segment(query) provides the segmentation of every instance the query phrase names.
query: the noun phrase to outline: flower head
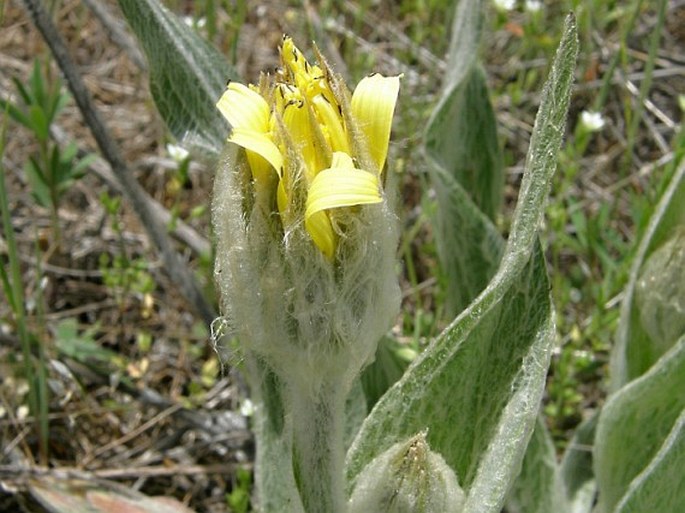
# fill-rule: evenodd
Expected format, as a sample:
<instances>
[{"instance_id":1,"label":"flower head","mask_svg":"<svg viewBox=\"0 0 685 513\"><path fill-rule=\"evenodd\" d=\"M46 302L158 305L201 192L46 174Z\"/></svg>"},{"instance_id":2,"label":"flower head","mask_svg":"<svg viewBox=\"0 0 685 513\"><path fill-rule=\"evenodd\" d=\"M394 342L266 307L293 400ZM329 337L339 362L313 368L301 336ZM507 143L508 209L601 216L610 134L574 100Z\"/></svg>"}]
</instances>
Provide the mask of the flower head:
<instances>
[{"instance_id":1,"label":"flower head","mask_svg":"<svg viewBox=\"0 0 685 513\"><path fill-rule=\"evenodd\" d=\"M267 189L275 183L276 205L284 227L303 218L306 229L314 243L329 260L333 258L341 231L337 224L336 211L342 208L382 202L382 174L387 154L393 113L399 90L399 77L384 77L376 73L361 80L350 99L343 80L334 75L323 58L318 54L318 64L310 64L289 37L285 37L281 47L281 67L274 76L263 76L258 86L230 82L216 106L233 127L228 140L245 150L255 188Z\"/></svg>"},{"instance_id":2,"label":"flower head","mask_svg":"<svg viewBox=\"0 0 685 513\"><path fill-rule=\"evenodd\" d=\"M280 379L304 393L315 394L324 384L334 382L345 391L374 353L379 339L391 324L399 309L400 295L395 269L398 232L396 220L383 187L392 185L383 172L387 156L392 117L399 90L399 77L384 77L375 73L363 79L351 95L340 77L334 75L318 52L317 65L307 61L289 38L284 38L281 49L281 67L274 75L263 75L257 85L230 83L216 105L232 126L227 145L216 170L212 208L216 250L215 277L221 293L223 320L249 354L257 355L280 375Z\"/></svg>"}]
</instances>

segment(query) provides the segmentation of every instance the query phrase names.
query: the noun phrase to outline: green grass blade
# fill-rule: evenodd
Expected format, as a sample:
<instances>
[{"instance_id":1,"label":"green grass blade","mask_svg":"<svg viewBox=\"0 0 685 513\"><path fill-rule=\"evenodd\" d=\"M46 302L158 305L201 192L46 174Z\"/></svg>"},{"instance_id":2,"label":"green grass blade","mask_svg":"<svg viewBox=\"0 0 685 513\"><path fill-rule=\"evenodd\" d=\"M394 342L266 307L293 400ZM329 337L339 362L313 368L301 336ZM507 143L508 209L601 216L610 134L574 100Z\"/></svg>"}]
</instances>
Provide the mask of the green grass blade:
<instances>
[{"instance_id":1,"label":"green grass blade","mask_svg":"<svg viewBox=\"0 0 685 513\"><path fill-rule=\"evenodd\" d=\"M627 146L625 151L623 165L626 170L633 158L633 153L638 133L638 129L641 122L644 105L651 87L656 59L660 41L664 30L668 0L661 0L658 4L658 17L656 25L651 33L648 54L644 72L644 78L641 82L638 99L627 129L626 138Z\"/></svg>"},{"instance_id":2,"label":"green grass blade","mask_svg":"<svg viewBox=\"0 0 685 513\"><path fill-rule=\"evenodd\" d=\"M159 112L174 136L183 143L212 157L218 156L228 134L228 125L214 106L224 89L227 80L238 78L236 73L218 51L169 11L157 0L119 0L119 4L131 27L141 43L149 61L150 88Z\"/></svg>"},{"instance_id":3,"label":"green grass blade","mask_svg":"<svg viewBox=\"0 0 685 513\"><path fill-rule=\"evenodd\" d=\"M20 266L20 260L12 223L5 178L5 169L0 158L0 215L6 243L9 262L9 273L3 272L2 281L5 293L9 299L9 303L12 307L18 335L22 350L22 357L25 377L29 385L28 401L30 410L36 421L36 432L39 442L41 464L47 464L48 452L48 409L49 399L46 378L45 361L40 343L34 340L26 325L25 297ZM0 156L4 155L5 143L5 135L7 116L5 116L0 131ZM35 344L39 358L35 361L33 352Z\"/></svg>"}]
</instances>

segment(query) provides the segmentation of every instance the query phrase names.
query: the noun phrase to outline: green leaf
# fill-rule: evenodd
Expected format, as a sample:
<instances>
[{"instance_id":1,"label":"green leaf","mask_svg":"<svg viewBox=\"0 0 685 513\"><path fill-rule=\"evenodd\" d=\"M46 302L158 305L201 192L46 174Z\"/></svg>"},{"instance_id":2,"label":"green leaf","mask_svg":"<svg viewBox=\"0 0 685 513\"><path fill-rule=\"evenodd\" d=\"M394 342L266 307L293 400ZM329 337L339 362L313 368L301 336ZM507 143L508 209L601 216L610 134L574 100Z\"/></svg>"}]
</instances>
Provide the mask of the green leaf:
<instances>
[{"instance_id":1,"label":"green leaf","mask_svg":"<svg viewBox=\"0 0 685 513\"><path fill-rule=\"evenodd\" d=\"M346 472L350 491L364 466L393 444L426 430L429 445L454 469L467 494L464 512L500 512L506 494L518 471L537 416L554 338L554 329L544 260L537 238L537 228L541 220L565 124L577 50L575 19L569 15L551 74L543 92L511 232L498 272L484 291L416 360L401 379L380 400L367 418L348 453Z\"/></svg>"},{"instance_id":2,"label":"green leaf","mask_svg":"<svg viewBox=\"0 0 685 513\"><path fill-rule=\"evenodd\" d=\"M675 473L662 482L655 481L653 476L648 479L649 483L643 483L639 494L664 495L662 504L682 504L685 499L685 487L675 487L683 478L682 470L685 466L685 453L683 449L682 434L674 433L675 440L668 436L674 429L678 432L683 431L679 423L685 408L685 336L646 373L610 396L600 415L594 447L594 465L599 491L599 512L613 512L623 496L627 493L631 494L631 484L641 473L654 471L659 466L658 475L663 475L665 468L680 468ZM663 513L684 511L676 508L665 507L649 509ZM629 501L635 504L641 502L641 498L637 497Z\"/></svg>"},{"instance_id":3,"label":"green leaf","mask_svg":"<svg viewBox=\"0 0 685 513\"><path fill-rule=\"evenodd\" d=\"M50 207L52 203L49 186L44 172L35 157L30 156L28 161L25 162L24 169L28 180L31 185L31 193L38 204L46 208Z\"/></svg>"},{"instance_id":4,"label":"green leaf","mask_svg":"<svg viewBox=\"0 0 685 513\"><path fill-rule=\"evenodd\" d=\"M217 157L228 135L228 126L215 107L228 79L238 79L236 72L231 68L222 55L192 29L183 23L157 0L119 0L119 4L129 23L142 45L149 63L150 88L159 112L174 136L183 143L212 157Z\"/></svg>"},{"instance_id":5,"label":"green leaf","mask_svg":"<svg viewBox=\"0 0 685 513\"><path fill-rule=\"evenodd\" d=\"M489 100L484 71L476 63L483 16L481 2L477 0L462 0L457 4L442 96L430 119L426 135L425 149L429 161L429 174L433 187L437 193L436 227L438 252L442 268L447 277L446 303L448 315L455 315L466 307L483 289L496 270L503 245L496 228L486 221L493 221L498 213L502 199L503 185L503 168L497 133L496 120Z\"/></svg>"},{"instance_id":6,"label":"green leaf","mask_svg":"<svg viewBox=\"0 0 685 513\"><path fill-rule=\"evenodd\" d=\"M518 477L507 503L507 511L511 513L563 513L568 511L562 486L559 466L557 465L555 449L544 419L539 416L524 458L521 472Z\"/></svg>"},{"instance_id":7,"label":"green leaf","mask_svg":"<svg viewBox=\"0 0 685 513\"><path fill-rule=\"evenodd\" d=\"M403 348L401 344L389 335L381 339L375 354L374 361L365 368L361 375L361 382L369 410L391 386L399 380L404 373L408 365L408 361L400 356L399 351Z\"/></svg>"},{"instance_id":8,"label":"green leaf","mask_svg":"<svg viewBox=\"0 0 685 513\"><path fill-rule=\"evenodd\" d=\"M685 411L683 411L676 422L671 432L658 453L646 469L630 484L629 488L616 509L616 513L682 513L685 509Z\"/></svg>"},{"instance_id":9,"label":"green leaf","mask_svg":"<svg viewBox=\"0 0 685 513\"><path fill-rule=\"evenodd\" d=\"M441 166L430 160L426 160L427 168L435 189L438 206L435 223L437 247L443 271L446 276L448 287L446 291L447 312L452 315L459 313L482 291L497 270L504 248L504 241L494 225L478 207L457 180Z\"/></svg>"},{"instance_id":10,"label":"green leaf","mask_svg":"<svg viewBox=\"0 0 685 513\"><path fill-rule=\"evenodd\" d=\"M19 123L28 129L33 130L32 122L28 115L12 103L3 99L0 99L0 111L5 112L15 121Z\"/></svg>"},{"instance_id":11,"label":"green leaf","mask_svg":"<svg viewBox=\"0 0 685 513\"><path fill-rule=\"evenodd\" d=\"M402 379L383 396L366 420L348 455L347 470L351 486L359 472L369 461L393 444L425 430L429 444L455 470L461 484L469 493L470 506L465 511L483 511L481 501L486 493L490 502L501 507L507 488L515 476L536 416L541 396L554 334L548 295L548 285L542 256L540 251L526 268L502 271L487 290L428 348L421 354ZM473 486L477 487L478 497L471 496ZM484 474L495 471L496 476ZM515 277L506 277L510 271Z\"/></svg>"},{"instance_id":12,"label":"green leaf","mask_svg":"<svg viewBox=\"0 0 685 513\"><path fill-rule=\"evenodd\" d=\"M685 239L683 229L685 225L685 162L677 169L656 208L638 248L623 299L616 341L611 358L611 384L614 391L646 372L682 333L684 285L682 270L675 266L666 266L658 260L668 260L669 256L657 252L671 244L670 255L676 259L679 252L681 261L685 250ZM647 289L646 297L640 298L638 292L640 281L655 276L656 282L644 284ZM660 312L665 314L666 318L654 319ZM648 270L653 256L651 266L653 271ZM672 298L666 296L676 293Z\"/></svg>"},{"instance_id":13,"label":"green leaf","mask_svg":"<svg viewBox=\"0 0 685 513\"><path fill-rule=\"evenodd\" d=\"M464 77L462 82L450 85L449 94L444 97L432 116L426 136L426 151L436 161L469 193L474 203L493 221L500 209L503 193L503 164L498 140L496 120L489 98L485 74L480 66L474 66ZM442 184L438 181L435 188Z\"/></svg>"},{"instance_id":14,"label":"green leaf","mask_svg":"<svg viewBox=\"0 0 685 513\"><path fill-rule=\"evenodd\" d=\"M449 96L451 88L461 83L463 79L470 71L478 56L479 45L483 22L483 0L459 0L456 5L455 15L451 30L451 39L447 57L445 79L445 91L444 96Z\"/></svg>"},{"instance_id":15,"label":"green leaf","mask_svg":"<svg viewBox=\"0 0 685 513\"><path fill-rule=\"evenodd\" d=\"M45 114L47 114L46 108L48 105L48 95L46 90L41 67L39 59L35 59L33 69L29 81L30 89L33 100L30 104L34 104L42 109Z\"/></svg>"},{"instance_id":16,"label":"green leaf","mask_svg":"<svg viewBox=\"0 0 685 513\"><path fill-rule=\"evenodd\" d=\"M35 135L39 141L44 142L49 139L49 122L41 105L33 104L28 107L28 114L31 121L31 127Z\"/></svg>"},{"instance_id":17,"label":"green leaf","mask_svg":"<svg viewBox=\"0 0 685 513\"><path fill-rule=\"evenodd\" d=\"M15 77L13 77L12 80L17 90L23 101L26 106L36 103L36 101L30 92L23 83L22 81Z\"/></svg>"},{"instance_id":18,"label":"green leaf","mask_svg":"<svg viewBox=\"0 0 685 513\"><path fill-rule=\"evenodd\" d=\"M60 322L56 328L55 339L55 344L60 353L68 357L85 364L99 364L108 365L117 359L117 353L101 346L93 337L93 329L87 330L82 333L79 333L77 320L71 318L67 318Z\"/></svg>"},{"instance_id":19,"label":"green leaf","mask_svg":"<svg viewBox=\"0 0 685 513\"><path fill-rule=\"evenodd\" d=\"M561 464L561 475L566 497L570 506L570 510L575 513L590 513L595 503L596 491L596 485L593 468L592 451L599 414L595 414L580 425L576 430L563 457Z\"/></svg>"}]
</instances>

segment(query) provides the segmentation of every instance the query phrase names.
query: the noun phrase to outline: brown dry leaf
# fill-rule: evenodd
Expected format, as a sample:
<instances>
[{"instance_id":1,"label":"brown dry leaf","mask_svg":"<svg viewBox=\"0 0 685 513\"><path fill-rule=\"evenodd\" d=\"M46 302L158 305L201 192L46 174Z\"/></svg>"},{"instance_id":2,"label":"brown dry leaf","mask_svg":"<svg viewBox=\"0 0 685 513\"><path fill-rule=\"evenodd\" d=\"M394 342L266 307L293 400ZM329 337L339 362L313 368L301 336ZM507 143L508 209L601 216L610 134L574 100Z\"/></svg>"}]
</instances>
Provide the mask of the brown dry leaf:
<instances>
[{"instance_id":1,"label":"brown dry leaf","mask_svg":"<svg viewBox=\"0 0 685 513\"><path fill-rule=\"evenodd\" d=\"M32 480L29 485L29 489L34 498L51 513L193 513L193 511L174 499L166 497L148 497L135 491L110 483L95 482L82 479L59 479L52 477L44 477L39 480Z\"/></svg>"}]
</instances>

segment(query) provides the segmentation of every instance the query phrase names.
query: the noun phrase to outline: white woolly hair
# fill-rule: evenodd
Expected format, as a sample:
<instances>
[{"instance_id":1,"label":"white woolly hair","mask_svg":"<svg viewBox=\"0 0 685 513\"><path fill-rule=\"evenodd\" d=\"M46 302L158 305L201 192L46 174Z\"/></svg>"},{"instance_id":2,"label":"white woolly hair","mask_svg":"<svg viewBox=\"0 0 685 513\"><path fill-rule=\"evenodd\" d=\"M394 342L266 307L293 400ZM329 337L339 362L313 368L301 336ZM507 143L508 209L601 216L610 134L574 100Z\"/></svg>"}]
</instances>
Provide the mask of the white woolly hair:
<instances>
[{"instance_id":1,"label":"white woolly hair","mask_svg":"<svg viewBox=\"0 0 685 513\"><path fill-rule=\"evenodd\" d=\"M214 234L216 241L215 278L220 290L223 316L246 350L253 351L268 362L286 381L306 394L315 394L325 382L350 383L373 355L378 341L390 326L399 309L400 292L396 275L395 258L398 236L397 220L385 201L380 204L337 209L332 217L339 238L333 262L329 261L313 243L302 222L303 203L296 203L287 218L298 219L283 228L275 207L275 189L262 191L256 196L250 185L250 174L243 151L229 144L217 169L212 207Z\"/></svg>"}]
</instances>

